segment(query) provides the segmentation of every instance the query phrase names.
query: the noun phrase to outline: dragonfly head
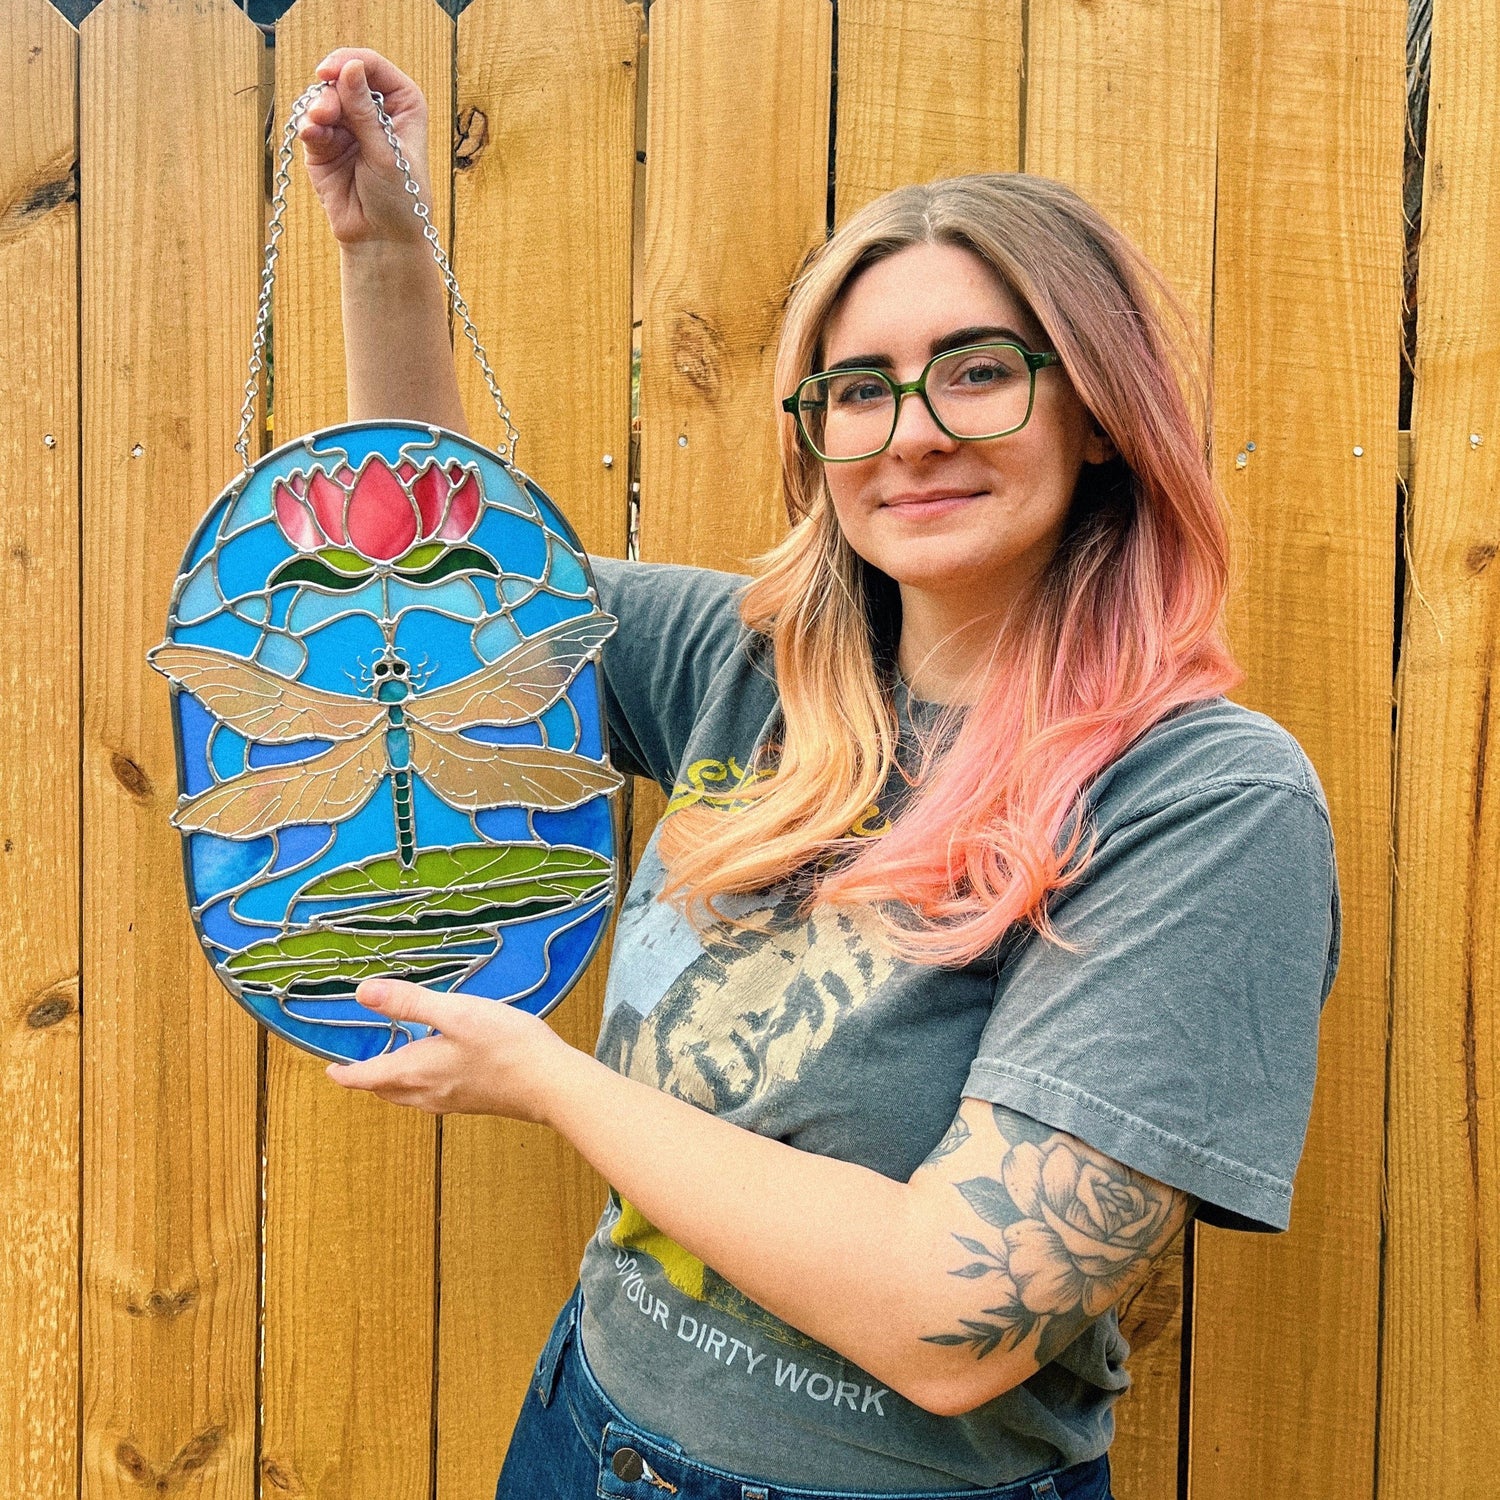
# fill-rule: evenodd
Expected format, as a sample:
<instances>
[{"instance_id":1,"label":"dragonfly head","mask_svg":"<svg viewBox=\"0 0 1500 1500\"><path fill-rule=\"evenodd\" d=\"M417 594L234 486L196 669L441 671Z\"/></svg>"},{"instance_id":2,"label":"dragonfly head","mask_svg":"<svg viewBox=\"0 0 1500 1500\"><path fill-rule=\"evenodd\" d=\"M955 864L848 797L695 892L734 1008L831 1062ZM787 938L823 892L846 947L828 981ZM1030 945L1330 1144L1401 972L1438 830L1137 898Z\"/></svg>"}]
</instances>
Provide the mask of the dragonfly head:
<instances>
[{"instance_id":1,"label":"dragonfly head","mask_svg":"<svg viewBox=\"0 0 1500 1500\"><path fill-rule=\"evenodd\" d=\"M371 666L370 673L375 698L382 702L400 702L408 696L412 688L410 667L408 663L396 654L393 648L388 648Z\"/></svg>"}]
</instances>

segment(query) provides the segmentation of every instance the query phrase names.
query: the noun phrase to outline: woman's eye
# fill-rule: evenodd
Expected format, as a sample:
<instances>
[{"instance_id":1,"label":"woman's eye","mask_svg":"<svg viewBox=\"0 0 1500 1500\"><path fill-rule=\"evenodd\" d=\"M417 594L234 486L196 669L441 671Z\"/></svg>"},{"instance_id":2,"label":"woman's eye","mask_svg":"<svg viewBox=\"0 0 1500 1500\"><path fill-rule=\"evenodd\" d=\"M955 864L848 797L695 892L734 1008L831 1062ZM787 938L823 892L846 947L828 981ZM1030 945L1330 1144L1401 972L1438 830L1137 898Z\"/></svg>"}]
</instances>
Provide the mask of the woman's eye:
<instances>
[{"instance_id":1,"label":"woman's eye","mask_svg":"<svg viewBox=\"0 0 1500 1500\"><path fill-rule=\"evenodd\" d=\"M839 405L854 406L868 405L889 398L889 390L882 382L873 380L862 380L852 382L837 389L835 396Z\"/></svg>"},{"instance_id":2,"label":"woman's eye","mask_svg":"<svg viewBox=\"0 0 1500 1500\"><path fill-rule=\"evenodd\" d=\"M1011 378L1016 372L1015 368L1003 360L991 359L970 361L954 373L953 379L955 383L963 386L974 387L997 384Z\"/></svg>"}]
</instances>

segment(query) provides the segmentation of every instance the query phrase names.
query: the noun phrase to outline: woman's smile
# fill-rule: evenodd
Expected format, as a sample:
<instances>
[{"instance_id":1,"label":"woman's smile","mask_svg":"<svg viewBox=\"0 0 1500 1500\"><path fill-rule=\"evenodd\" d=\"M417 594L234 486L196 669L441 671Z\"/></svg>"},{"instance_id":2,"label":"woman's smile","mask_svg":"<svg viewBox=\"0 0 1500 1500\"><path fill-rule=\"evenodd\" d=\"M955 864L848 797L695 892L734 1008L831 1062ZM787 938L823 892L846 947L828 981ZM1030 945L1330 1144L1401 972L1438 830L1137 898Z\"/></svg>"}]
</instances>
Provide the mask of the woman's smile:
<instances>
[{"instance_id":1,"label":"woman's smile","mask_svg":"<svg viewBox=\"0 0 1500 1500\"><path fill-rule=\"evenodd\" d=\"M950 514L964 507L967 502L982 498L987 491L958 488L898 494L883 501L883 506L904 518L928 520Z\"/></svg>"}]
</instances>

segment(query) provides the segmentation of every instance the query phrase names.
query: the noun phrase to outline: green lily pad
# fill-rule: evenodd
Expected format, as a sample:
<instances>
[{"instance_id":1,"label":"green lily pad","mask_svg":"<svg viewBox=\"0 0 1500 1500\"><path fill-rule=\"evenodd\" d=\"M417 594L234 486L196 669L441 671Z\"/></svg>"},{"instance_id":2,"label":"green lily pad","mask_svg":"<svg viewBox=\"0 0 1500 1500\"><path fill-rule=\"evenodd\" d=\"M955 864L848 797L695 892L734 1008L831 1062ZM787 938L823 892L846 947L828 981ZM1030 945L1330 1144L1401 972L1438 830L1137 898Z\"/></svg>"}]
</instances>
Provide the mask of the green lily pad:
<instances>
[{"instance_id":1,"label":"green lily pad","mask_svg":"<svg viewBox=\"0 0 1500 1500\"><path fill-rule=\"evenodd\" d=\"M445 971L449 977L469 966L476 954L455 952L455 943L495 938L483 932L421 931L358 934L306 928L252 946L225 959L224 968L247 989L304 995L349 993L362 979L400 975L421 983L433 982Z\"/></svg>"},{"instance_id":2,"label":"green lily pad","mask_svg":"<svg viewBox=\"0 0 1500 1500\"><path fill-rule=\"evenodd\" d=\"M453 929L458 924L481 929L523 921L580 905L607 892L607 881L600 879L584 884L580 879L531 892L494 895L481 892L449 892L437 898L420 895L368 906L338 916L339 925L359 931L390 929Z\"/></svg>"},{"instance_id":3,"label":"green lily pad","mask_svg":"<svg viewBox=\"0 0 1500 1500\"><path fill-rule=\"evenodd\" d=\"M526 843L472 845L422 851L409 870L394 856L385 855L317 877L297 893L296 902L353 902L362 898L398 895L403 899L426 898L429 909L440 909L439 899L447 894L479 892L506 902L549 896L562 889L582 895L611 876L611 862L591 851Z\"/></svg>"},{"instance_id":4,"label":"green lily pad","mask_svg":"<svg viewBox=\"0 0 1500 1500\"><path fill-rule=\"evenodd\" d=\"M337 547L328 547L318 550L316 557L338 572L352 576L366 576L374 569L370 561L354 551Z\"/></svg>"},{"instance_id":5,"label":"green lily pad","mask_svg":"<svg viewBox=\"0 0 1500 1500\"><path fill-rule=\"evenodd\" d=\"M292 904L328 904L306 927L255 944L226 958L224 968L244 989L304 998L347 996L365 978L397 975L429 986L461 977L475 959L497 951L500 927L560 911L584 908L607 897L614 872L610 861L592 851L527 844L461 846L423 851L410 870L388 855L315 878L297 894Z\"/></svg>"},{"instance_id":6,"label":"green lily pad","mask_svg":"<svg viewBox=\"0 0 1500 1500\"><path fill-rule=\"evenodd\" d=\"M404 574L419 573L438 559L445 550L445 543L428 541L414 547L394 563L395 570Z\"/></svg>"}]
</instances>

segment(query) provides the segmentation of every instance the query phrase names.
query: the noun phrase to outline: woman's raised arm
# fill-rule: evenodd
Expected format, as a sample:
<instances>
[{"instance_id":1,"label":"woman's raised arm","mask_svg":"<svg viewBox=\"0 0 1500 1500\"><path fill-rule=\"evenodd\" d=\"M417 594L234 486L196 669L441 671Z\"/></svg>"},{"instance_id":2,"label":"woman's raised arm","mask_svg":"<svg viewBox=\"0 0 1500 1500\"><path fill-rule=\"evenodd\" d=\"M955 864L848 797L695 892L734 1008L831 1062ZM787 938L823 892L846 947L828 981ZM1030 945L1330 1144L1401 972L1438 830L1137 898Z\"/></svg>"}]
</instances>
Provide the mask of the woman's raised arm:
<instances>
[{"instance_id":1,"label":"woman's raised arm","mask_svg":"<svg viewBox=\"0 0 1500 1500\"><path fill-rule=\"evenodd\" d=\"M308 173L340 248L349 421L390 418L430 422L466 435L468 431L455 374L445 288L376 112L370 89L379 90L425 203L432 205L427 153L427 104L417 84L385 58L369 49L341 48L329 54L316 68L317 77L335 85L314 97L299 129Z\"/></svg>"}]
</instances>

